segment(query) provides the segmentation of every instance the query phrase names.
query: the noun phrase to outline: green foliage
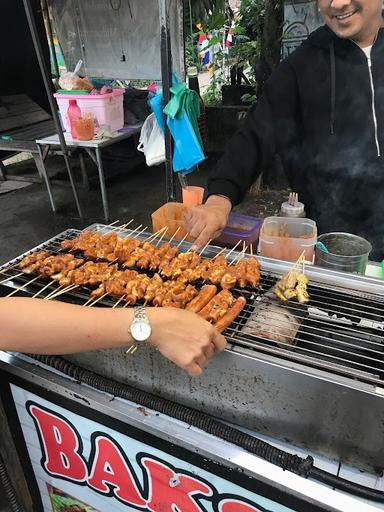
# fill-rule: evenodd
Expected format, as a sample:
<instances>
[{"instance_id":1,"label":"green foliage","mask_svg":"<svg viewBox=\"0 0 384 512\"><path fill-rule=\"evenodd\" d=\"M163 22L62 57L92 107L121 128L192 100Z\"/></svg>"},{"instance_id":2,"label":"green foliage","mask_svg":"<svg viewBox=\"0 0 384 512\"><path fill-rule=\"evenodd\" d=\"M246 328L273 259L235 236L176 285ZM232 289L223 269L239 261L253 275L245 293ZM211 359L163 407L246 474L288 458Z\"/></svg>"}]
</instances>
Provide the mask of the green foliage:
<instances>
[{"instance_id":1,"label":"green foliage","mask_svg":"<svg viewBox=\"0 0 384 512\"><path fill-rule=\"evenodd\" d=\"M210 106L215 106L221 104L222 99L221 92L221 88L225 81L219 77L215 77L217 78L212 79L209 85L205 91L202 97L205 105Z\"/></svg>"},{"instance_id":2,"label":"green foliage","mask_svg":"<svg viewBox=\"0 0 384 512\"><path fill-rule=\"evenodd\" d=\"M225 0L186 0L186 2L191 9L193 19L197 22L201 22L205 24L209 17L210 12L213 13L217 13L224 12L225 6Z\"/></svg>"}]
</instances>

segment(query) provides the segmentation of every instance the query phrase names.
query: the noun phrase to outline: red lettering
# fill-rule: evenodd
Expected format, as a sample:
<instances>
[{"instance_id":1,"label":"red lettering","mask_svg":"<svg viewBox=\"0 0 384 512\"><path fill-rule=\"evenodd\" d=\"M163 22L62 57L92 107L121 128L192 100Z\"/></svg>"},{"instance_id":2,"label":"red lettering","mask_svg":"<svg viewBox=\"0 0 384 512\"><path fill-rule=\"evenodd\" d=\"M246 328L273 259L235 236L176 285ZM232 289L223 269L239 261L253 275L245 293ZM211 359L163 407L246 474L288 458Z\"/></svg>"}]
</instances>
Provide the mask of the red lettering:
<instances>
[{"instance_id":1,"label":"red lettering","mask_svg":"<svg viewBox=\"0 0 384 512\"><path fill-rule=\"evenodd\" d=\"M244 503L237 500L226 500L220 504L219 508L219 512L261 512L260 509L256 508L253 506Z\"/></svg>"},{"instance_id":2,"label":"red lettering","mask_svg":"<svg viewBox=\"0 0 384 512\"><path fill-rule=\"evenodd\" d=\"M114 487L114 495L128 504L145 507L146 503L141 496L138 489L130 469L118 447L108 438L99 435L94 441L94 452L93 461L88 482L89 486L102 493L110 493L110 486Z\"/></svg>"},{"instance_id":3,"label":"red lettering","mask_svg":"<svg viewBox=\"0 0 384 512\"><path fill-rule=\"evenodd\" d=\"M210 487L196 478L190 476L182 473L175 473L165 465L152 459L147 458L141 460L148 473L149 486L148 509L153 512L201 512L201 508L193 498L194 495L201 494L208 496L212 496L212 491Z\"/></svg>"},{"instance_id":4,"label":"red lettering","mask_svg":"<svg viewBox=\"0 0 384 512\"><path fill-rule=\"evenodd\" d=\"M42 444L44 461L42 461L47 472L52 475L67 478L79 482L83 482L87 476L87 467L79 452L80 443L77 432L65 421L55 415L48 412L34 405L30 405L29 411L36 423Z\"/></svg>"}]
</instances>

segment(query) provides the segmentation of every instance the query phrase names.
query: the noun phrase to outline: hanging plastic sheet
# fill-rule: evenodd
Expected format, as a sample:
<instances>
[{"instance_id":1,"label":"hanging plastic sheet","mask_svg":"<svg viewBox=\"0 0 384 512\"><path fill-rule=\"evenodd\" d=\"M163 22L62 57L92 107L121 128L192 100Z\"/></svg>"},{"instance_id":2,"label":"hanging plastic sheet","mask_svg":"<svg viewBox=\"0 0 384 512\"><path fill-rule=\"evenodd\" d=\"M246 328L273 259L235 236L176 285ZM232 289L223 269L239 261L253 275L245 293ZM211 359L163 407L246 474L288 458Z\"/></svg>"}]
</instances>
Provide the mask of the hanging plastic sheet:
<instances>
[{"instance_id":1,"label":"hanging plastic sheet","mask_svg":"<svg viewBox=\"0 0 384 512\"><path fill-rule=\"evenodd\" d=\"M195 170L196 166L206 159L202 148L202 144L198 126L198 120L200 113L200 108L199 97L196 92L188 89L184 83L175 80L171 89L172 97L169 103L163 109L163 95L160 93L151 100L151 107L158 121L160 127L164 130L163 115L163 111L167 116L167 124L174 140L174 145L173 168L175 172L180 172L187 174Z\"/></svg>"}]
</instances>

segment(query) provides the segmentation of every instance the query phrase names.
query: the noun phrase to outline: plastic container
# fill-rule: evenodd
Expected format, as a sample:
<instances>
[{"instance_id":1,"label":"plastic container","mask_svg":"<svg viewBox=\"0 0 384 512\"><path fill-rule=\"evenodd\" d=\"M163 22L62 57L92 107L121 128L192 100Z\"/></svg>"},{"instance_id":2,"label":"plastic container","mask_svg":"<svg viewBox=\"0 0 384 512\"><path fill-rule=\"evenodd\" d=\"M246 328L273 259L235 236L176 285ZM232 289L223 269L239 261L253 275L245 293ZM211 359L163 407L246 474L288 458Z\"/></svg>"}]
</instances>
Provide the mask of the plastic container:
<instances>
[{"instance_id":1,"label":"plastic container","mask_svg":"<svg viewBox=\"0 0 384 512\"><path fill-rule=\"evenodd\" d=\"M177 231L175 239L182 240L188 233L185 228L183 219L187 209L188 208L181 203L171 202L163 205L151 215L152 219L152 227L153 233L157 232L164 227L168 228L165 235L168 238L172 237ZM188 237L184 239L193 242L192 237Z\"/></svg>"},{"instance_id":2,"label":"plastic container","mask_svg":"<svg viewBox=\"0 0 384 512\"><path fill-rule=\"evenodd\" d=\"M305 250L304 256L306 261L312 262L313 258L315 244L317 239L317 230L316 223L312 220L304 218L276 217L269 217L264 220L260 233L260 243L261 255L272 258L295 262Z\"/></svg>"},{"instance_id":3,"label":"plastic container","mask_svg":"<svg viewBox=\"0 0 384 512\"><path fill-rule=\"evenodd\" d=\"M81 110L77 104L77 101L74 99L70 99L68 103L69 103L69 105L67 111L67 118L69 122L70 128L70 132L73 139L78 139L78 135L76 123L81 119L82 114Z\"/></svg>"},{"instance_id":4,"label":"plastic container","mask_svg":"<svg viewBox=\"0 0 384 512\"><path fill-rule=\"evenodd\" d=\"M94 120L92 114L87 114L80 118L74 120L72 124L75 129L76 137L79 140L84 140L82 141L92 140L94 136L95 128Z\"/></svg>"},{"instance_id":5,"label":"plastic container","mask_svg":"<svg viewBox=\"0 0 384 512\"><path fill-rule=\"evenodd\" d=\"M315 257L315 265L328 268L337 271L343 271L353 273L365 274L369 254L373 248L370 242L359 236L347 233L335 232L320 235L318 239L326 246L329 252L325 252L316 246Z\"/></svg>"},{"instance_id":6,"label":"plastic container","mask_svg":"<svg viewBox=\"0 0 384 512\"><path fill-rule=\"evenodd\" d=\"M67 113L70 100L75 100L80 108L83 115L90 112L96 120L98 125L109 125L112 132L123 128L124 124L123 96L126 89L114 89L113 92L101 95L81 94L61 94L55 93L54 96L56 98L64 127L67 132L71 131Z\"/></svg>"},{"instance_id":7,"label":"plastic container","mask_svg":"<svg viewBox=\"0 0 384 512\"><path fill-rule=\"evenodd\" d=\"M237 213L230 213L228 223L226 227L218 238L213 243L226 247L232 247L236 245L240 239L248 248L252 245L252 251L256 254L260 229L263 223L262 219L257 218ZM239 246L239 250L241 250L243 246Z\"/></svg>"},{"instance_id":8,"label":"plastic container","mask_svg":"<svg viewBox=\"0 0 384 512\"><path fill-rule=\"evenodd\" d=\"M182 188L182 192L183 204L186 206L192 206L201 205L203 201L204 192L204 188L203 187L193 186L187 186Z\"/></svg>"}]
</instances>

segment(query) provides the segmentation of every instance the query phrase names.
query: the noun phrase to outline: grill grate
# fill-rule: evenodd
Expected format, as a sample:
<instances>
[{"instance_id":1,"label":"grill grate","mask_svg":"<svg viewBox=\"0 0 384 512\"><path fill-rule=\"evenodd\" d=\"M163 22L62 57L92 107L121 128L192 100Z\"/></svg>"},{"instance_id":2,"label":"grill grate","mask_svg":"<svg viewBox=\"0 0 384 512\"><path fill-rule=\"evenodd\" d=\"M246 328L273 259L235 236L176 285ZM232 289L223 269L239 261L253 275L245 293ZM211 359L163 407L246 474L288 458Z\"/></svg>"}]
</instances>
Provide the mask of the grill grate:
<instances>
[{"instance_id":1,"label":"grill grate","mask_svg":"<svg viewBox=\"0 0 384 512\"><path fill-rule=\"evenodd\" d=\"M299 324L294 345L282 346L273 341L273 332L286 332L287 322L274 319L265 326L262 337L244 333L244 327L256 308L266 308L273 304L282 304L271 296L270 292L280 275L263 271L259 290L243 289L232 290L235 295L243 295L248 303L243 311L225 332L228 341L234 345L297 362L313 367L322 368L337 374L342 374L354 377L362 381L383 384L384 380L384 298L373 294L366 294L350 289L332 288L319 282L311 282L308 287L310 298L309 305L299 305L295 302L288 302L283 306L292 322L292 329ZM0 295L5 295L30 281L34 276L19 275L17 264L26 255L39 250L46 250L58 254L61 241L74 238L79 234L80 230L70 229L6 264L0 267ZM27 296L32 296L39 292L39 297L46 296L57 288L57 282L48 286L49 279L39 278L18 293ZM60 300L83 305L88 299L91 288L81 287L60 296ZM112 307L119 301L114 298L106 297L97 302L99 306ZM217 248L208 247L203 255L210 257L217 253ZM128 236L133 231L125 230L119 236ZM148 235L143 233L139 238L145 239ZM231 256L236 258L238 253Z\"/></svg>"}]
</instances>

